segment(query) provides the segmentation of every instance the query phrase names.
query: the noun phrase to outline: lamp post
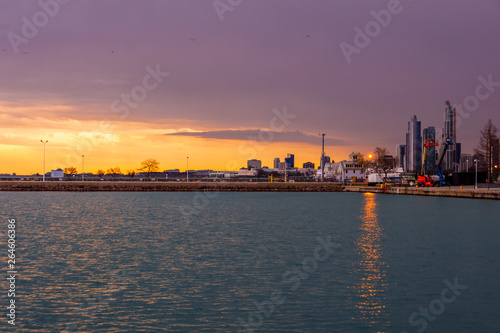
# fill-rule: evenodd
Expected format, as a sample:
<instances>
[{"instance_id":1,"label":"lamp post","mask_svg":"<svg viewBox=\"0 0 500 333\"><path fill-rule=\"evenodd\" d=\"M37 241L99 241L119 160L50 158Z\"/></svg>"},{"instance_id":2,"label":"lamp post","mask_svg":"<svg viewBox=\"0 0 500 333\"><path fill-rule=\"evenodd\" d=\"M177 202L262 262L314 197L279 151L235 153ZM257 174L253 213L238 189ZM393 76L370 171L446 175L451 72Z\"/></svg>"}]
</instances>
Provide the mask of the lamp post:
<instances>
[{"instance_id":1,"label":"lamp post","mask_svg":"<svg viewBox=\"0 0 500 333\"><path fill-rule=\"evenodd\" d=\"M189 182L189 157L187 157L187 167L186 174L187 172L187 177L186 181Z\"/></svg>"},{"instance_id":2,"label":"lamp post","mask_svg":"<svg viewBox=\"0 0 500 333\"><path fill-rule=\"evenodd\" d=\"M370 162L371 170L372 168L372 173L375 172L374 162L373 158L373 154L368 154L368 158ZM366 176L366 171L365 174Z\"/></svg>"},{"instance_id":3,"label":"lamp post","mask_svg":"<svg viewBox=\"0 0 500 333\"><path fill-rule=\"evenodd\" d=\"M42 142L44 147L43 163L43 181L45 181L45 144L49 141L47 140L44 141L42 140L39 141Z\"/></svg>"},{"instance_id":4,"label":"lamp post","mask_svg":"<svg viewBox=\"0 0 500 333\"><path fill-rule=\"evenodd\" d=\"M493 146L494 145L490 144L490 160L489 177L488 184L491 183L493 176ZM489 189L489 184L488 187Z\"/></svg>"},{"instance_id":5,"label":"lamp post","mask_svg":"<svg viewBox=\"0 0 500 333\"><path fill-rule=\"evenodd\" d=\"M84 155L82 155L82 181L84 181Z\"/></svg>"},{"instance_id":6,"label":"lamp post","mask_svg":"<svg viewBox=\"0 0 500 333\"><path fill-rule=\"evenodd\" d=\"M478 163L478 159L474 159L475 165L475 189L477 189L477 171Z\"/></svg>"}]
</instances>

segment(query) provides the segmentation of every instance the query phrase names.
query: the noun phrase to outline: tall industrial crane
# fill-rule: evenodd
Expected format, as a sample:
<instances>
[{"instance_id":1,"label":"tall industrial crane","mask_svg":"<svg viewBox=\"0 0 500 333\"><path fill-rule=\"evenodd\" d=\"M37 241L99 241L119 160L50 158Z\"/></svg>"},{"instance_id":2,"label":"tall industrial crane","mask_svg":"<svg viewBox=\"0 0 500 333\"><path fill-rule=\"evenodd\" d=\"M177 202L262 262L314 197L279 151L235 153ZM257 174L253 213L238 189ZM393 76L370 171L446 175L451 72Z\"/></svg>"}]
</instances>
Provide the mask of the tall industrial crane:
<instances>
[{"instance_id":1,"label":"tall industrial crane","mask_svg":"<svg viewBox=\"0 0 500 333\"><path fill-rule=\"evenodd\" d=\"M324 179L325 158L324 145L324 141L326 133L319 134L322 136L322 151L320 164L321 172L321 179L319 180L323 181Z\"/></svg>"},{"instance_id":2,"label":"tall industrial crane","mask_svg":"<svg viewBox=\"0 0 500 333\"><path fill-rule=\"evenodd\" d=\"M442 172L441 167L442 162L447 150L449 146L454 144L454 143L449 136L444 140L443 145L442 150L441 150L436 169L436 173L439 177L439 186L444 186L448 185Z\"/></svg>"},{"instance_id":3,"label":"tall industrial crane","mask_svg":"<svg viewBox=\"0 0 500 333\"><path fill-rule=\"evenodd\" d=\"M452 138L447 137L444 141L439 155L438 162L436 166L436 175L434 180L432 176L425 175L424 171L425 167L424 168L425 163L426 151L427 147L438 146L438 141L433 139L429 139L425 141L424 148L424 154L422 168L420 176L419 175L417 179L417 183L421 186L444 186L448 185L446 181L443 173L441 169L441 165L445 156L449 146L454 144L451 139Z\"/></svg>"},{"instance_id":4,"label":"tall industrial crane","mask_svg":"<svg viewBox=\"0 0 500 333\"><path fill-rule=\"evenodd\" d=\"M427 154L427 148L430 147L434 147L439 146L438 140L432 139L427 139L424 144L424 148L423 155L421 172L419 176L417 177L417 181L418 185L423 186L434 186L438 180L439 179L433 179L433 177L428 175L425 175L425 165Z\"/></svg>"}]
</instances>

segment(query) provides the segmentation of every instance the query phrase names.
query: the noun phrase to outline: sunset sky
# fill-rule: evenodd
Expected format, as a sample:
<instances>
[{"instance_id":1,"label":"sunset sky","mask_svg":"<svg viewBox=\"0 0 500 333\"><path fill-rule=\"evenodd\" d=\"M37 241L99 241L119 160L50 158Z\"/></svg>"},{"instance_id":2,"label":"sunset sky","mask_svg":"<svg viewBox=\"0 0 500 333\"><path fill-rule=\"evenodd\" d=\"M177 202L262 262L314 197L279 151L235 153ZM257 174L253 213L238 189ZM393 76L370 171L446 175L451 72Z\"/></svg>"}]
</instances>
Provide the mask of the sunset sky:
<instances>
[{"instance_id":1,"label":"sunset sky","mask_svg":"<svg viewBox=\"0 0 500 333\"><path fill-rule=\"evenodd\" d=\"M422 128L429 126L442 127L445 100L457 105L480 100L479 105L472 105L459 122L458 137L464 153L470 153L477 144L480 132L489 118L500 127L500 0L468 1L462 0L398 1L266 0L209 0L147 1L92 0L54 1L1 0L0 8L0 173L32 174L42 172L43 150L41 139L46 140L46 170L75 166L80 173L83 153L87 172L118 166L124 171L138 168L145 158L157 158L162 170L177 168L185 171L187 155L190 169L235 169L246 165L246 159L257 158L271 168L273 158L295 153L296 166L310 160L318 165L321 152L321 140L317 133L327 133L326 151L335 161L346 159L351 151L372 152L375 146L385 146L393 153L397 144L404 144L408 120L414 113L422 123ZM346 44L357 50L346 57ZM358 37L361 30L365 39Z\"/></svg>"}]
</instances>

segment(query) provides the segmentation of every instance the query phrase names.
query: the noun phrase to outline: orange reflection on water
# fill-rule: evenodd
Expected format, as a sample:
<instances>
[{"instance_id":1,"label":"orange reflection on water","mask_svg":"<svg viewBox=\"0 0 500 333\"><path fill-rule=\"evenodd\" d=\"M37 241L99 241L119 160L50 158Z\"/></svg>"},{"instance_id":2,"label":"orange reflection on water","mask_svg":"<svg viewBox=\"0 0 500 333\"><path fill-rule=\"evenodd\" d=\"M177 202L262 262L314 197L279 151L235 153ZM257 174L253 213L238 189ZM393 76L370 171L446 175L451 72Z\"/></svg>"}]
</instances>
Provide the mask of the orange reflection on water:
<instances>
[{"instance_id":1,"label":"orange reflection on water","mask_svg":"<svg viewBox=\"0 0 500 333\"><path fill-rule=\"evenodd\" d=\"M383 234L383 230L380 226L377 213L377 204L375 195L370 193L364 193L364 206L362 212L361 218L363 222L360 228L361 233L356 242L357 247L356 251L360 258L359 262L355 266L355 274L360 277L358 284L354 288L355 298L357 302L354 307L359 311L359 316L357 319L370 326L376 327L378 332L384 332L383 328L388 329L388 315L385 307L385 294L387 290L386 275L386 264L383 260L383 254L381 248L381 237Z\"/></svg>"}]
</instances>

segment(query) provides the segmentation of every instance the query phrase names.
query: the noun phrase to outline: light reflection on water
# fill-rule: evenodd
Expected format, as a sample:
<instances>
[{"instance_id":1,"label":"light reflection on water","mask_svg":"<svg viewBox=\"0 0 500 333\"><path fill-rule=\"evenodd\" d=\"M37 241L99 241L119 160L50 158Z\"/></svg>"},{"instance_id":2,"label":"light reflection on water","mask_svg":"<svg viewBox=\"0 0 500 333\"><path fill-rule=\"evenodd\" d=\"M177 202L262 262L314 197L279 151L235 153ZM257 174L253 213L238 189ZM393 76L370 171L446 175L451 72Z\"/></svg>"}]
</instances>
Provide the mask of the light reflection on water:
<instances>
[{"instance_id":1,"label":"light reflection on water","mask_svg":"<svg viewBox=\"0 0 500 333\"><path fill-rule=\"evenodd\" d=\"M383 232L377 213L377 204L375 194L369 193L365 193L361 216L362 224L360 227L360 234L355 243L356 247L356 251L360 258L354 265L355 275L360 277L358 283L354 286L353 291L356 301L354 306L358 313L358 318L352 318L361 321L371 327L377 327L378 332L387 332L383 328L388 328L388 314L386 306L386 294L387 290L386 273L387 265L384 261L381 246L381 239Z\"/></svg>"}]
</instances>

